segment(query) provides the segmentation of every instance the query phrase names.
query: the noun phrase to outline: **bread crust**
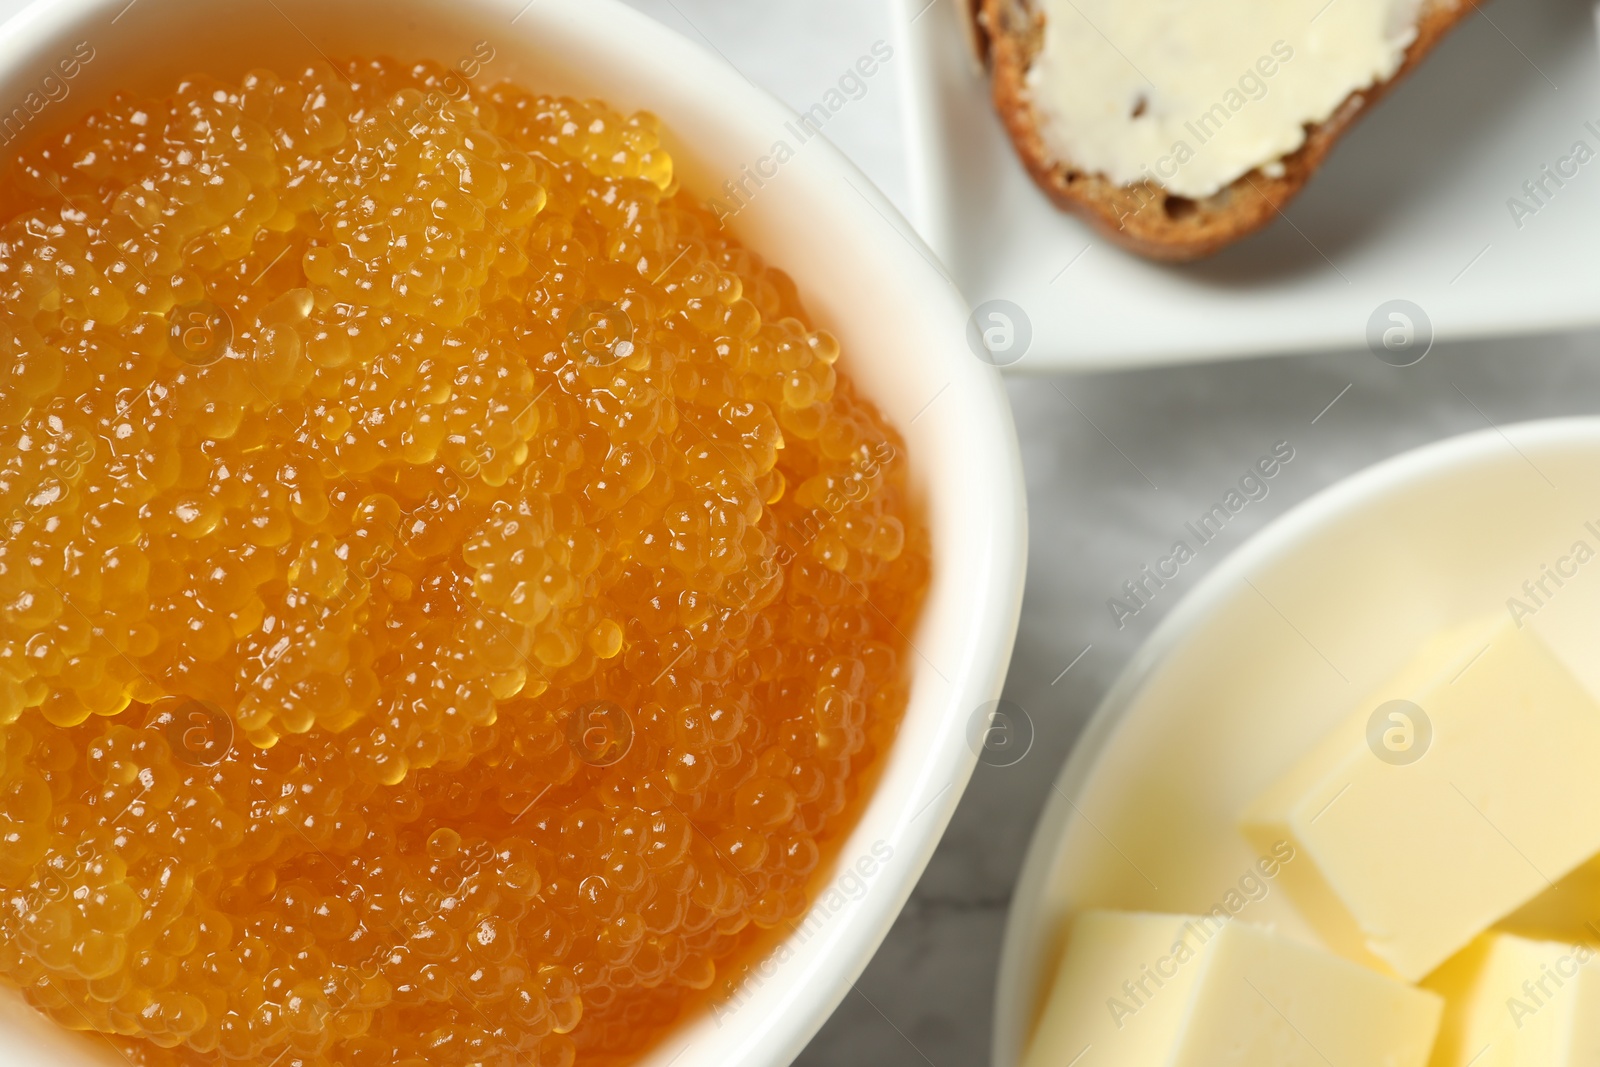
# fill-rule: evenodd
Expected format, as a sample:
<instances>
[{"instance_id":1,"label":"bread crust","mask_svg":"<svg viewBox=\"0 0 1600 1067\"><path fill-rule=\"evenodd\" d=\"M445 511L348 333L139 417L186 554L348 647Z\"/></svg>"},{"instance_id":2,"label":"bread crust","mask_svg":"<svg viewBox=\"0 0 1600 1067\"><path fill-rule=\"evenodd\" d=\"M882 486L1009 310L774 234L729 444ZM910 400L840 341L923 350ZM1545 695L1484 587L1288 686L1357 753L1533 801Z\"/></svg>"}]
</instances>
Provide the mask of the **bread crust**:
<instances>
[{"instance_id":1,"label":"bread crust","mask_svg":"<svg viewBox=\"0 0 1600 1067\"><path fill-rule=\"evenodd\" d=\"M1186 261L1205 257L1264 227L1302 190L1343 135L1427 57L1434 47L1485 0L1436 0L1426 6L1419 20L1417 36L1392 78L1351 94L1327 121L1309 127L1303 146L1281 160L1283 173L1271 177L1258 167L1204 200L1173 195L1151 181L1122 186L1102 174L1085 172L1068 161L1054 159L1047 149L1027 89L1026 74L1043 43L1044 15L1029 9L1028 0L977 0L980 38L987 43L994 104L1028 172L1057 206L1081 216L1106 237L1141 255L1163 261Z\"/></svg>"}]
</instances>

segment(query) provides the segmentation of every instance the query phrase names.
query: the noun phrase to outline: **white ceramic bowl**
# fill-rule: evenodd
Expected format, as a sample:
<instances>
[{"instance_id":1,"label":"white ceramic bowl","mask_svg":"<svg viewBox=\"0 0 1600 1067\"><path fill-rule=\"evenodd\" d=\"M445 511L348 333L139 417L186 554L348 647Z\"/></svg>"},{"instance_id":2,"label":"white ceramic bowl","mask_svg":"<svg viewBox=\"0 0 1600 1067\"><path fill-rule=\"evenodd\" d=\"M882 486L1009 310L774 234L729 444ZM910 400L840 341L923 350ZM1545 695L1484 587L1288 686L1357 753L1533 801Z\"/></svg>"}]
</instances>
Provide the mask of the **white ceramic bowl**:
<instances>
[{"instance_id":1,"label":"white ceramic bowl","mask_svg":"<svg viewBox=\"0 0 1600 1067\"><path fill-rule=\"evenodd\" d=\"M1238 813L1434 634L1449 626L1507 610L1506 601L1581 538L1596 543L1584 524L1600 517L1600 417L1530 422L1447 439L1381 462L1303 502L1249 540L1194 587L1150 637L1109 691L1060 774L1034 835L1012 903L999 971L993 1040L993 1067L1014 1067L1020 1061L1062 949L1066 926L1072 915L1090 906L1173 912L1206 912L1249 871L1257 855L1235 828ZM1271 889L1239 915L1311 943L1317 938L1282 891ZM1600 592L1600 570L1583 569L1575 581L1587 583L1592 596Z\"/></svg>"},{"instance_id":2,"label":"white ceramic bowl","mask_svg":"<svg viewBox=\"0 0 1600 1067\"><path fill-rule=\"evenodd\" d=\"M647 108L661 117L686 186L708 196L785 140L798 149L730 224L749 245L793 274L815 319L841 337L842 367L905 435L933 533L935 575L915 642L915 676L910 706L878 787L840 852L840 894L824 899L752 984L743 989L734 1008L690 1019L641 1062L645 1065L780 1065L789 1063L850 988L892 923L929 858L976 762L965 733L972 712L997 696L1012 646L1021 598L1025 551L1025 496L1009 408L994 370L970 355L964 340L968 308L925 247L863 176L820 136L800 145L786 127L793 115L713 54L612 0L156 0L39 0L0 28L0 101L22 100L57 59L87 40L95 51L62 101L49 104L35 120L41 126L78 116L118 88L162 90L197 69L227 77L259 65L284 69L319 57L385 53L454 63L486 40L496 52L477 80L514 79L532 88L603 98L623 110ZM0 1034L0 1066L65 1062L13 1027Z\"/></svg>"}]
</instances>

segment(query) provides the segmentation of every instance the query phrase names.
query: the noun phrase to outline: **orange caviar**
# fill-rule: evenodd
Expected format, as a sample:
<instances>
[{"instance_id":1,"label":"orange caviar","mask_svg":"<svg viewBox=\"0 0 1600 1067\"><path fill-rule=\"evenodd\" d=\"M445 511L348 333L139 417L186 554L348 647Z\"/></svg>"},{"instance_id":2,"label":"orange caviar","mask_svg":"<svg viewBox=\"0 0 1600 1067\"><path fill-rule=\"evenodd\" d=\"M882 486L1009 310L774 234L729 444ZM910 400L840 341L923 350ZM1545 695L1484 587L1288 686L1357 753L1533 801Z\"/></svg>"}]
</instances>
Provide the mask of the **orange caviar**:
<instances>
[{"instance_id":1,"label":"orange caviar","mask_svg":"<svg viewBox=\"0 0 1600 1067\"><path fill-rule=\"evenodd\" d=\"M676 181L654 117L514 88L475 89L439 65L381 61L183 83L165 100L121 98L16 159L0 192L0 318L8 351L0 404L0 977L61 1025L104 1035L137 1064L564 1067L634 1055L802 914L872 761L889 744L908 695L908 647L930 558L896 435L836 369L838 342L808 325L792 282L735 241Z\"/></svg>"}]
</instances>

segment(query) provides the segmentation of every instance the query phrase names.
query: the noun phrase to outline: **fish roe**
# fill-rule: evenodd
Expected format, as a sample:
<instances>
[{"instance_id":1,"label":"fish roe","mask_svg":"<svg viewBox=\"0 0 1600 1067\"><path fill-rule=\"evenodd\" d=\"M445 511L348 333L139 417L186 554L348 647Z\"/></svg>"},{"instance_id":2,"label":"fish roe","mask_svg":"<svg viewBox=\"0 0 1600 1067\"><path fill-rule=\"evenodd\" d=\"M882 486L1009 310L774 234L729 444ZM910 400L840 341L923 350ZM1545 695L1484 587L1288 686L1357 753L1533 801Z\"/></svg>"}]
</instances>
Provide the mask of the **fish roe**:
<instances>
[{"instance_id":1,"label":"fish roe","mask_svg":"<svg viewBox=\"0 0 1600 1067\"><path fill-rule=\"evenodd\" d=\"M677 182L656 118L513 87L476 88L441 65L377 60L182 82L164 99L122 97L12 159L0 196L0 325L8 352L0 399L0 976L60 1025L100 1036L138 1065L245 1063L265 1067L557 1067L625 1061L730 982L805 912L909 697L909 647L930 560L900 438L837 368L838 341L810 325L791 279L742 246Z\"/></svg>"}]
</instances>

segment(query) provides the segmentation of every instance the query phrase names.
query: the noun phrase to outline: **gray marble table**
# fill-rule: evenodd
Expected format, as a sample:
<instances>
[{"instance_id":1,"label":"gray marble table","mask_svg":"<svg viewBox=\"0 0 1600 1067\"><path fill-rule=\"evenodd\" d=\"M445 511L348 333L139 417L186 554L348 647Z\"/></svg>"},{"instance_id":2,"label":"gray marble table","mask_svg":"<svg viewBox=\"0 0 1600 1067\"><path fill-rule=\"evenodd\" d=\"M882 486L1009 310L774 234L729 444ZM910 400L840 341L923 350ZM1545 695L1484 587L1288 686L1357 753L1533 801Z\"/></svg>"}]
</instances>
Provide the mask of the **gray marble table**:
<instances>
[{"instance_id":1,"label":"gray marble table","mask_svg":"<svg viewBox=\"0 0 1600 1067\"><path fill-rule=\"evenodd\" d=\"M862 981L797 1061L805 1067L976 1067L986 1063L999 944L1012 889L1030 834L1054 778L1086 719L1144 638L1200 576L1260 527L1318 490L1380 459L1442 437L1530 418L1600 411L1600 333L1438 346L1414 368L1396 369L1358 352L1103 374L1013 378L1010 387L1029 491L1031 551L1021 628L1005 691L1036 723L1037 741L1025 759L1010 768L980 766L928 871ZM813 100L859 55L890 32L886 0L628 0L665 23L709 44L751 78L794 106ZM1280 439L1292 442L1297 457L1260 504L1254 504L1159 598L1119 631L1105 605L1124 580L1168 547L1175 531L1236 480L1241 470ZM828 127L828 134L895 202L904 204L907 182L897 134L899 103L891 82L882 82Z\"/></svg>"}]
</instances>

